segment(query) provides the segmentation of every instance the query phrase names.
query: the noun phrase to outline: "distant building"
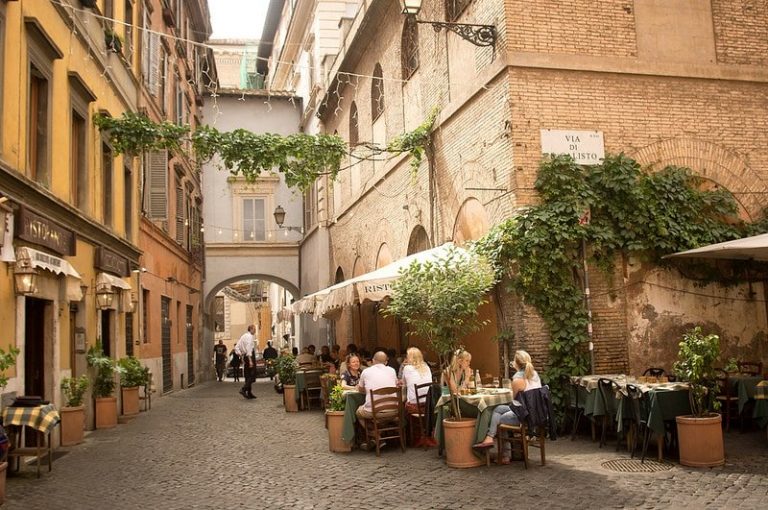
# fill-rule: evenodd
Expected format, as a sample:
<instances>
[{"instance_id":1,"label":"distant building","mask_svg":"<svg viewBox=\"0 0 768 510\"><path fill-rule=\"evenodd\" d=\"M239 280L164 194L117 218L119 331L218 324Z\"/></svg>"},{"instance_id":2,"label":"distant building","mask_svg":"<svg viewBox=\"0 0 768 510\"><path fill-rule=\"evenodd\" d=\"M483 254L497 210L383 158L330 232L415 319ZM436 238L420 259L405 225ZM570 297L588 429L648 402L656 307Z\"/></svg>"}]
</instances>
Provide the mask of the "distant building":
<instances>
[{"instance_id":1,"label":"distant building","mask_svg":"<svg viewBox=\"0 0 768 510\"><path fill-rule=\"evenodd\" d=\"M264 88L264 76L257 71L259 41L246 39L210 39L207 44L213 47L214 51L220 88L229 89L242 89L251 90Z\"/></svg>"}]
</instances>

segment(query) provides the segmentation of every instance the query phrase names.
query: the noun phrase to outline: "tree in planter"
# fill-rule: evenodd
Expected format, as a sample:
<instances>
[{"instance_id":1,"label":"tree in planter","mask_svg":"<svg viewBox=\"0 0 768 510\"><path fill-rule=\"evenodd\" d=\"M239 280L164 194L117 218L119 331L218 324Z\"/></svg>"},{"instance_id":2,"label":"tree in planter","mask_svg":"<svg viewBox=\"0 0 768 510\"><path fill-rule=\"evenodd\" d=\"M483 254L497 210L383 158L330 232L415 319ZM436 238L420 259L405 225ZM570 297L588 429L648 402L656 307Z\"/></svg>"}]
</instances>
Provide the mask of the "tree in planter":
<instances>
[{"instance_id":1,"label":"tree in planter","mask_svg":"<svg viewBox=\"0 0 768 510\"><path fill-rule=\"evenodd\" d=\"M695 417L705 417L711 410L718 411L719 403L716 399L718 388L716 382L716 373L714 364L720 355L719 336L714 334L704 335L698 326L684 334L683 339L679 345L678 361L674 365L675 374L682 380L688 382L690 386L689 395L691 410Z\"/></svg>"},{"instance_id":2,"label":"tree in planter","mask_svg":"<svg viewBox=\"0 0 768 510\"><path fill-rule=\"evenodd\" d=\"M66 402L65 407L78 407L82 405L84 395L90 384L88 376L84 374L79 377L75 378L66 377L62 379L60 387L65 398Z\"/></svg>"},{"instance_id":3,"label":"tree in planter","mask_svg":"<svg viewBox=\"0 0 768 510\"><path fill-rule=\"evenodd\" d=\"M121 388L144 386L148 380L148 368L144 367L138 359L132 356L131 356L118 360L118 365L121 369L120 380Z\"/></svg>"},{"instance_id":4,"label":"tree in planter","mask_svg":"<svg viewBox=\"0 0 768 510\"><path fill-rule=\"evenodd\" d=\"M292 354L283 354L276 359L275 364L275 369L279 378L280 385L293 385L296 381L296 370L297 366L295 358Z\"/></svg>"},{"instance_id":5,"label":"tree in planter","mask_svg":"<svg viewBox=\"0 0 768 510\"><path fill-rule=\"evenodd\" d=\"M329 395L328 410L331 411L345 411L345 406L346 398L344 394L344 389L340 384L336 384L331 390Z\"/></svg>"},{"instance_id":6,"label":"tree in planter","mask_svg":"<svg viewBox=\"0 0 768 510\"><path fill-rule=\"evenodd\" d=\"M436 261L414 262L402 271L394 284L391 301L384 311L385 315L398 317L413 329L410 333L425 338L439 355L441 367L445 370L448 366L451 352L455 351L463 337L478 330L485 323L478 318L478 307L487 302L486 296L495 283L494 270L487 260L473 252L452 248L444 258ZM457 398L451 398L451 412L454 417L460 417Z\"/></svg>"},{"instance_id":7,"label":"tree in planter","mask_svg":"<svg viewBox=\"0 0 768 510\"><path fill-rule=\"evenodd\" d=\"M90 347L86 355L88 366L95 368L96 372L93 384L93 394L95 398L112 397L115 389L115 373L122 373L122 368L117 365L113 359L104 355L100 341L97 344Z\"/></svg>"}]
</instances>

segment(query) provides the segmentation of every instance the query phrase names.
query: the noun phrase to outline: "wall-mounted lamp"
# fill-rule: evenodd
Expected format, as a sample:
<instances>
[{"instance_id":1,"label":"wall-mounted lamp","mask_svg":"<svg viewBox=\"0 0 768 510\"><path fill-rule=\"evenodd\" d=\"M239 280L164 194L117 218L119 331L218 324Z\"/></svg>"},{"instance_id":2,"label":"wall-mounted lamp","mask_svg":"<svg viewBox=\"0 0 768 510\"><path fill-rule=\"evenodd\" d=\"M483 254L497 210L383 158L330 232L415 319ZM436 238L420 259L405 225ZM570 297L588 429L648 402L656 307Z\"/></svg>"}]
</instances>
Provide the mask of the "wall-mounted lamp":
<instances>
[{"instance_id":1,"label":"wall-mounted lamp","mask_svg":"<svg viewBox=\"0 0 768 510\"><path fill-rule=\"evenodd\" d=\"M495 26L491 25L486 25L442 22L415 20L419 24L424 24L431 25L436 32L445 29L455 33L464 39L477 46L494 46L496 40L497 34ZM402 10L402 14L415 18L420 12L422 5L422 0L400 0Z\"/></svg>"},{"instance_id":2,"label":"wall-mounted lamp","mask_svg":"<svg viewBox=\"0 0 768 510\"><path fill-rule=\"evenodd\" d=\"M278 228L286 230L286 236L288 231L294 231L298 232L302 234L304 233L303 227L293 226L283 226L286 214L286 211L281 207L283 206L278 205L273 214L276 222L278 226Z\"/></svg>"},{"instance_id":3,"label":"wall-mounted lamp","mask_svg":"<svg viewBox=\"0 0 768 510\"><path fill-rule=\"evenodd\" d=\"M20 295L26 295L34 293L37 291L36 283L37 271L32 265L31 260L26 250L20 250L17 254L17 258L14 269L14 280L16 293Z\"/></svg>"},{"instance_id":4,"label":"wall-mounted lamp","mask_svg":"<svg viewBox=\"0 0 768 510\"><path fill-rule=\"evenodd\" d=\"M114 295L111 284L107 283L98 283L96 287L96 297L97 307L102 310L108 309L112 307Z\"/></svg>"}]
</instances>

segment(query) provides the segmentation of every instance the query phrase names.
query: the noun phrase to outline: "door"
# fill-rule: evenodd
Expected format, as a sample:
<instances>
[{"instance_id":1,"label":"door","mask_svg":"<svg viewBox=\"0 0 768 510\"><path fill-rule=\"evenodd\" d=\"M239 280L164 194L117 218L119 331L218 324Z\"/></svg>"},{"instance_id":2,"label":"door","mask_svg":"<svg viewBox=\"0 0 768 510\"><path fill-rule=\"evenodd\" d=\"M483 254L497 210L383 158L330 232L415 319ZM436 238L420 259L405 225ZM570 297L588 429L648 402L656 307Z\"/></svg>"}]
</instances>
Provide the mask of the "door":
<instances>
[{"instance_id":1,"label":"door","mask_svg":"<svg viewBox=\"0 0 768 510\"><path fill-rule=\"evenodd\" d=\"M103 310L100 312L101 320L101 337L100 339L104 355L108 357L112 357L112 346L111 323L111 310Z\"/></svg>"},{"instance_id":2,"label":"door","mask_svg":"<svg viewBox=\"0 0 768 510\"><path fill-rule=\"evenodd\" d=\"M194 307L187 305L186 310L186 337L188 369L188 379L187 383L188 387L193 385L195 383L194 368L193 336L192 312Z\"/></svg>"},{"instance_id":3,"label":"door","mask_svg":"<svg viewBox=\"0 0 768 510\"><path fill-rule=\"evenodd\" d=\"M39 396L45 399L45 339L47 326L45 316L46 301L27 297L25 301L25 344L24 348L25 366L25 379L24 394L30 396Z\"/></svg>"},{"instance_id":4,"label":"door","mask_svg":"<svg viewBox=\"0 0 768 510\"><path fill-rule=\"evenodd\" d=\"M133 328L133 313L126 313L125 318L125 351L127 356L134 356Z\"/></svg>"},{"instance_id":5,"label":"door","mask_svg":"<svg viewBox=\"0 0 768 510\"><path fill-rule=\"evenodd\" d=\"M170 298L161 297L161 335L162 357L163 385L163 393L171 392L173 388L172 371L171 344L171 339Z\"/></svg>"}]
</instances>

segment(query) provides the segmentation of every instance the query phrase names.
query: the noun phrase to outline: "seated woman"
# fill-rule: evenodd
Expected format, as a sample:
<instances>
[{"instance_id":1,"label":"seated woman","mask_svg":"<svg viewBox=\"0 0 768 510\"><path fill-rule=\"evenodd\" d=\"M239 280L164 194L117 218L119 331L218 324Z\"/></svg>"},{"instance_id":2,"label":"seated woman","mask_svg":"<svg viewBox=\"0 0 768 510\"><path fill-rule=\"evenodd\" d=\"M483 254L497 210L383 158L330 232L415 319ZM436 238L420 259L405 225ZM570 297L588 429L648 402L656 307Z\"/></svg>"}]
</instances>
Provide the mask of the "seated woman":
<instances>
[{"instance_id":1,"label":"seated woman","mask_svg":"<svg viewBox=\"0 0 768 510\"><path fill-rule=\"evenodd\" d=\"M467 388L472 372L470 365L472 357L470 353L462 348L458 348L455 352L449 367L442 373L442 385L448 387L451 394L459 394L461 389Z\"/></svg>"},{"instance_id":2,"label":"seated woman","mask_svg":"<svg viewBox=\"0 0 768 510\"><path fill-rule=\"evenodd\" d=\"M417 404L417 398L415 386L426 383L432 383L432 377L430 367L424 361L421 351L415 347L410 347L407 351L407 357L403 365L402 380L407 390L407 400L405 406L406 412L411 413L417 413L419 410ZM422 388L419 395L422 399L428 392L430 388ZM422 401L422 408L424 405L424 401Z\"/></svg>"},{"instance_id":3,"label":"seated woman","mask_svg":"<svg viewBox=\"0 0 768 510\"><path fill-rule=\"evenodd\" d=\"M543 387L538 374L535 370L530 355L525 351L519 350L514 353L513 365L516 371L513 377L512 386L513 398L522 392ZM474 445L475 448L485 448L493 446L499 424L519 425L520 422L516 415L509 405L499 405L494 410L488 432L486 438L481 442ZM501 451L498 455L502 455Z\"/></svg>"},{"instance_id":4,"label":"seated woman","mask_svg":"<svg viewBox=\"0 0 768 510\"><path fill-rule=\"evenodd\" d=\"M341 384L344 390L357 390L361 371L361 361L357 354L351 354L347 356L346 363L346 370L341 375Z\"/></svg>"}]
</instances>

